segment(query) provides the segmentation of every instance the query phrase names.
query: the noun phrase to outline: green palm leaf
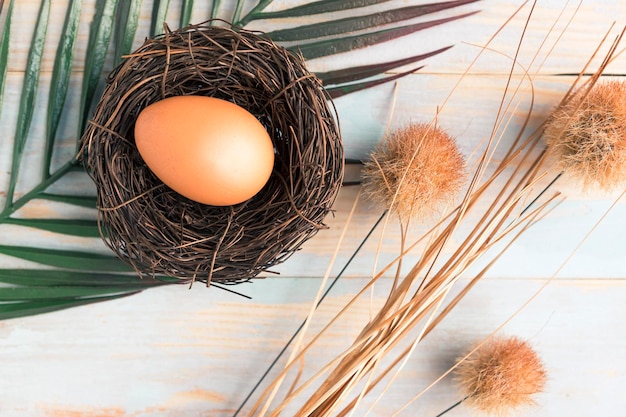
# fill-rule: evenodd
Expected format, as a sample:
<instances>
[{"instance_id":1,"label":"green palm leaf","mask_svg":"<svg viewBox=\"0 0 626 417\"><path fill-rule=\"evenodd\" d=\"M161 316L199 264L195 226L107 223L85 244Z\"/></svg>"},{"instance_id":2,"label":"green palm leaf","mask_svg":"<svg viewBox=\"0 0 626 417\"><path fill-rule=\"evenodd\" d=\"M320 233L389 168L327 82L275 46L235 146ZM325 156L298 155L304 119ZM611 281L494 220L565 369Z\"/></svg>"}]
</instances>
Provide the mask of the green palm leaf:
<instances>
[{"instance_id":1,"label":"green palm leaf","mask_svg":"<svg viewBox=\"0 0 626 417\"><path fill-rule=\"evenodd\" d=\"M191 22L191 17L193 9L194 1L195 0L183 0L181 7L180 22L179 26L182 27L188 26Z\"/></svg>"},{"instance_id":2,"label":"green palm leaf","mask_svg":"<svg viewBox=\"0 0 626 417\"><path fill-rule=\"evenodd\" d=\"M44 154L44 165L42 173L44 179L49 177L55 137L57 132L68 90L71 73L73 58L73 53L76 40L81 7L81 0L72 0L69 5L60 41L57 50L50 87L47 116L47 130Z\"/></svg>"},{"instance_id":3,"label":"green palm leaf","mask_svg":"<svg viewBox=\"0 0 626 417\"><path fill-rule=\"evenodd\" d=\"M384 42L390 41L409 34L470 16L478 12L471 12L460 15L424 22L388 29L373 32L361 35L355 35L334 39L325 40L297 45L290 48L297 51L306 59L313 59L341 53L378 44Z\"/></svg>"},{"instance_id":4,"label":"green palm leaf","mask_svg":"<svg viewBox=\"0 0 626 417\"><path fill-rule=\"evenodd\" d=\"M152 37L162 32L163 24L166 20L166 17L169 6L169 0L154 0L152 19L150 32Z\"/></svg>"},{"instance_id":5,"label":"green palm leaf","mask_svg":"<svg viewBox=\"0 0 626 417\"><path fill-rule=\"evenodd\" d=\"M68 219L57 219L53 218L39 219L16 218L11 217L4 219L4 223L43 230L50 232L73 236L96 238L100 236L97 220Z\"/></svg>"},{"instance_id":6,"label":"green palm leaf","mask_svg":"<svg viewBox=\"0 0 626 417\"><path fill-rule=\"evenodd\" d=\"M218 16L220 6L221 2L220 0L213 0L210 14L210 18L213 19L217 18Z\"/></svg>"},{"instance_id":7,"label":"green palm leaf","mask_svg":"<svg viewBox=\"0 0 626 417\"><path fill-rule=\"evenodd\" d=\"M299 41L359 31L410 19L448 9L476 2L478 0L458 0L453 1L405 7L362 16L351 17L328 21L292 28L273 31L266 34L272 39L278 42L293 41Z\"/></svg>"},{"instance_id":8,"label":"green palm leaf","mask_svg":"<svg viewBox=\"0 0 626 417\"><path fill-rule=\"evenodd\" d=\"M0 304L10 302L20 302L40 300L48 301L51 300L67 300L96 297L103 295L103 289L98 287L66 286L57 286L49 287L6 287L0 288ZM125 287L116 287L112 286L106 288L106 293L110 295L119 294L124 294L138 291L139 289L130 290Z\"/></svg>"},{"instance_id":9,"label":"green palm leaf","mask_svg":"<svg viewBox=\"0 0 626 417\"><path fill-rule=\"evenodd\" d=\"M44 0L40 8L27 62L19 108L16 131L14 141L10 180L6 196L6 201L5 208L10 208L13 203L14 194L21 162L33 115L34 105L38 84L41 64L48 23L50 4L50 0Z\"/></svg>"},{"instance_id":10,"label":"green palm leaf","mask_svg":"<svg viewBox=\"0 0 626 417\"><path fill-rule=\"evenodd\" d=\"M8 68L8 63L9 41L11 26L13 4L13 0L11 0L8 7L7 15L2 33L0 41L0 112L1 114L4 95L4 90Z\"/></svg>"},{"instance_id":11,"label":"green palm leaf","mask_svg":"<svg viewBox=\"0 0 626 417\"><path fill-rule=\"evenodd\" d=\"M107 274L77 271L33 269L0 269L0 280L10 287L0 287L0 320L39 314L122 297L135 294L145 289L165 285L174 281L170 278L162 277L158 279L138 279L135 274Z\"/></svg>"},{"instance_id":12,"label":"green palm leaf","mask_svg":"<svg viewBox=\"0 0 626 417\"><path fill-rule=\"evenodd\" d=\"M91 271L114 272L132 272L132 269L118 258L112 255L106 255L75 250L48 249L47 248L0 245L0 254L2 254L14 257L48 266L76 270Z\"/></svg>"},{"instance_id":13,"label":"green palm leaf","mask_svg":"<svg viewBox=\"0 0 626 417\"><path fill-rule=\"evenodd\" d=\"M390 76L388 76L374 80L350 84L345 84L340 86L327 88L330 97L334 99L352 93L377 86L389 82L399 79L405 76L413 73L423 68L421 65L420 67L404 72Z\"/></svg>"},{"instance_id":14,"label":"green palm leaf","mask_svg":"<svg viewBox=\"0 0 626 417\"><path fill-rule=\"evenodd\" d=\"M390 1L388 0L322 0L279 11L270 12L254 11L249 14L244 22L245 23L253 20L264 19L305 17L318 14L335 12L345 10L365 7Z\"/></svg>"},{"instance_id":15,"label":"green palm leaf","mask_svg":"<svg viewBox=\"0 0 626 417\"><path fill-rule=\"evenodd\" d=\"M321 79L324 85L331 85L349 82L367 78L378 75L382 72L385 72L404 65L412 64L446 51L452 47L448 46L429 53L423 54L402 59L381 64L377 64L355 67L351 68L326 72L316 72L317 77Z\"/></svg>"},{"instance_id":16,"label":"green palm leaf","mask_svg":"<svg viewBox=\"0 0 626 417\"><path fill-rule=\"evenodd\" d=\"M57 311L64 309L90 304L98 302L111 300L126 296L133 295L141 291L139 290L94 297L84 298L52 299L25 300L17 302L7 303L0 303L0 320L3 320L29 316Z\"/></svg>"},{"instance_id":17,"label":"green palm leaf","mask_svg":"<svg viewBox=\"0 0 626 417\"><path fill-rule=\"evenodd\" d=\"M158 0L152 2L150 33L137 34L142 0L95 0L94 16L83 16L82 0L70 0L66 6L61 37L55 55L46 110L46 131L43 138L30 137L49 20L50 0L41 0L36 24L32 29L32 39L25 68L15 132L14 139L6 204L0 215L0 226L41 231L42 242L30 247L0 243L0 255L38 264L41 268L9 268L0 264L0 319L28 316L131 295L148 288L179 282L173 278L143 279L115 256L95 252L77 245L78 249L59 249L51 242L44 244L45 240L64 235L71 239L101 239L96 214L96 198L84 190L62 188L62 192L49 188L68 175L86 175L74 158L52 172L52 155L56 146L56 136L67 108L66 100L73 77L78 77L74 48L78 38L87 35L79 33L81 17L90 23L79 104L73 123L78 127L76 141L80 137L90 116L98 89L108 68L107 56L114 55L113 64L120 62L122 56L129 53L136 38L159 33L170 12L178 14L181 26L190 24L193 8L203 7L206 16L219 17L221 1L206 2ZM466 13L446 18L380 30L380 26L472 3L477 0L460 0L391 9L375 14L363 13L359 10L388 0L328 0L314 1L282 11L264 11L273 0L259 0L243 18L239 19L244 4L244 0L232 0L231 9L235 11L230 20L243 27L252 20L311 17L352 8L359 17L321 21L297 28L277 29L268 35L281 42L297 42L291 47L309 59L340 53L392 40L411 33L468 16L473 13ZM423 54L385 63L353 67L318 74L332 97L337 97L397 79L417 70L421 67L390 74L396 68L411 65L444 52L447 47ZM41 181L21 195L14 195L25 153L27 140L40 140L43 159ZM36 200L57 204L64 208L93 209L93 218L76 217L72 215L40 218L17 214ZM10 46L14 0L3 10L6 14L0 42L0 111L11 51ZM178 10L170 11L170 3L178 5Z\"/></svg>"},{"instance_id":18,"label":"green palm leaf","mask_svg":"<svg viewBox=\"0 0 626 417\"><path fill-rule=\"evenodd\" d=\"M101 79L102 72L108 49L114 21L115 9L117 4L117 0L97 0L96 5L96 12L91 25L88 43L87 55L85 61L85 70L84 70L80 109L82 109L78 123L79 129L78 138L85 127L98 84Z\"/></svg>"},{"instance_id":19,"label":"green palm leaf","mask_svg":"<svg viewBox=\"0 0 626 417\"><path fill-rule=\"evenodd\" d=\"M56 194L43 192L37 194L37 198L46 200L50 201L59 202L81 207L90 208L96 208L97 202L96 197L84 196L68 195Z\"/></svg>"},{"instance_id":20,"label":"green palm leaf","mask_svg":"<svg viewBox=\"0 0 626 417\"><path fill-rule=\"evenodd\" d=\"M128 289L147 288L164 285L168 283L177 282L176 279L167 277L155 277L158 279L137 279L136 273L128 274L117 274L58 269L0 269L0 277L2 282L16 286L40 287L75 286L106 287L123 287Z\"/></svg>"},{"instance_id":21,"label":"green palm leaf","mask_svg":"<svg viewBox=\"0 0 626 417\"><path fill-rule=\"evenodd\" d=\"M117 21L115 27L115 51L114 56L117 63L121 62L123 56L131 52L138 24L142 0L129 0L123 2L118 6L117 15Z\"/></svg>"}]
</instances>

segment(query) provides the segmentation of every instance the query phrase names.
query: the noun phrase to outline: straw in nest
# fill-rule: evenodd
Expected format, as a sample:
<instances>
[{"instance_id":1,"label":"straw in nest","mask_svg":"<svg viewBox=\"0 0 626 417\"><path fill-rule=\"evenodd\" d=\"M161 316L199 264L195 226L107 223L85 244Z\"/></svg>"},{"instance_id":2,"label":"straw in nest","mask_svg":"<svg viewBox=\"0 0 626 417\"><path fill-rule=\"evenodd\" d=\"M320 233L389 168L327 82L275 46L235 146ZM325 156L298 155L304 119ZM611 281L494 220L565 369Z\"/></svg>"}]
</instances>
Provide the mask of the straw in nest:
<instances>
[{"instance_id":1,"label":"straw in nest","mask_svg":"<svg viewBox=\"0 0 626 417\"><path fill-rule=\"evenodd\" d=\"M319 230L325 227L322 221L330 210L340 186L343 173L343 152L335 113L321 82L305 68L303 60L260 34L238 29L219 27L207 23L191 26L150 39L126 59L109 75L103 96L82 138L81 155L97 187L99 221L105 241L118 256L142 274L173 276L185 281L201 280L206 282L235 283L246 281L286 259ZM257 117L270 134L276 152L274 170L266 186L254 197L240 204L224 207L208 206L189 200L164 185L146 166L136 148L133 135L135 120L142 109L159 100L178 95L204 95L228 100L244 108Z\"/></svg>"}]
</instances>

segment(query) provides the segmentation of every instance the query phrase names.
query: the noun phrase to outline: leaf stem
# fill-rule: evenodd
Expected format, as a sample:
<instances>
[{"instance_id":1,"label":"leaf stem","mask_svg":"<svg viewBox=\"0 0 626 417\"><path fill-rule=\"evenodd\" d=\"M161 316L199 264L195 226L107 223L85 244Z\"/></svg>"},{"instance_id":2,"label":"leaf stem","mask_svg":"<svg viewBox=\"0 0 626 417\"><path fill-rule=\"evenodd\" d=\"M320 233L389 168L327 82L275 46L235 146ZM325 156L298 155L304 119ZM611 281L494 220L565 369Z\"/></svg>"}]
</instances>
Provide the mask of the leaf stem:
<instances>
[{"instance_id":1,"label":"leaf stem","mask_svg":"<svg viewBox=\"0 0 626 417\"><path fill-rule=\"evenodd\" d=\"M442 412L437 415L436 417L441 417L447 413L463 403L469 396L458 401L452 405Z\"/></svg>"},{"instance_id":2,"label":"leaf stem","mask_svg":"<svg viewBox=\"0 0 626 417\"><path fill-rule=\"evenodd\" d=\"M250 21L255 20L268 5L272 3L273 0L260 0L258 4L247 14L243 18L239 19L240 14L241 10L239 10L239 14L234 15L233 21L235 25L242 27L249 23ZM242 3L239 0L238 3Z\"/></svg>"},{"instance_id":3,"label":"leaf stem","mask_svg":"<svg viewBox=\"0 0 626 417\"><path fill-rule=\"evenodd\" d=\"M30 201L36 198L51 185L76 167L76 160L71 160L65 164L55 172L50 175L50 176L40 183L30 191L13 202L7 201L8 204L0 214L0 222L2 222Z\"/></svg>"}]
</instances>

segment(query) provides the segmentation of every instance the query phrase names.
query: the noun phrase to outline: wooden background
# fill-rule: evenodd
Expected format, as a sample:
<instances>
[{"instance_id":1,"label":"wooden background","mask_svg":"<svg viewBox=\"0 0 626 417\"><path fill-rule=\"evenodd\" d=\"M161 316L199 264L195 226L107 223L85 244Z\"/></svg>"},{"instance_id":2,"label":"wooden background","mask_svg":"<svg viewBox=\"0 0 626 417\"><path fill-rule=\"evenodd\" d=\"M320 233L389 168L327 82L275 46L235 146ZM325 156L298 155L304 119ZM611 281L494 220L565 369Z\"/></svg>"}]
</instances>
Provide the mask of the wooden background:
<instances>
[{"instance_id":1,"label":"wooden background","mask_svg":"<svg viewBox=\"0 0 626 417\"><path fill-rule=\"evenodd\" d=\"M326 221L330 227L305 244L304 249L275 270L281 274L235 288L251 300L213 288L172 286L114 301L38 316L0 322L0 416L60 416L115 417L231 416L306 315L331 259L359 187L344 187L337 201L335 215ZM586 190L567 177L555 185L568 199L521 238L456 309L417 349L393 385L369 415L387 417L413 398L453 364L456 358L507 320L553 276L557 276L500 332L530 340L544 361L550 377L545 392L537 397L537 406L518 413L525 416L623 416L625 412L626 360L626 257L626 204L620 201L562 269L558 269L620 194ZM522 3L521 1L484 1L436 16L443 17L462 11L482 11L464 20L424 31L388 44L309 63L311 69L317 71L382 61L456 44L448 53L429 59L426 69L392 84L336 100L348 158L364 158L382 136L386 126L398 127L410 121L429 121L484 43ZM608 30L614 37L626 22L626 3L619 0L584 0L570 25L541 68L547 50L542 50L534 64L530 61L546 35L552 43L577 8L575 2L544 0L536 5L518 61L536 71L534 123L544 119L574 80L570 73L578 73ZM457 88L439 117L439 124L456 138L467 156L490 132L512 62L498 53L485 53ZM18 101L25 61L40 1L16 1L4 107L0 124L0 185L7 182ZM374 258L381 241L379 267L398 254L398 231L390 224L383 237L378 230L322 304L308 334L310 339L375 273ZM327 335L307 360L308 372L323 364L347 346L385 295L386 280ZM37 136L41 138L50 73L67 2L53 1L49 35L31 140L26 155L31 160L38 160ZM379 208L360 200L330 276L336 274L381 213ZM415 401L401 415L434 416L461 398L455 383L449 376ZM98 240L71 239L4 226L0 230L0 243L39 243L56 247L86 246L105 251ZM78 65L60 135L62 139L54 161L59 165L72 156L76 127L72 122L72 106L77 107L81 79ZM529 4L492 44L494 50L513 55L530 8ZM93 0L85 0L76 57L84 56ZM39 202L24 208L24 216L51 213L60 208ZM136 43L140 44L149 26L151 2L146 0ZM205 21L211 2L196 1L193 21ZM626 53L608 67L607 73L626 75ZM26 171L17 192L27 191L39 175ZM64 186L92 191L89 181L81 177ZM446 414L452 417L476 415L463 405ZM296 1L274 1L271 10L296 5ZM26 264L7 257L0 257L1 266ZM421 3L417 1L393 1L384 7ZM262 30L272 29L270 23L260 22L250 26ZM179 16L171 12L167 19L174 28ZM375 395L355 415L364 416ZM87 210L78 214L91 219L95 214ZM178 3L172 0L170 8L176 12Z\"/></svg>"}]
</instances>

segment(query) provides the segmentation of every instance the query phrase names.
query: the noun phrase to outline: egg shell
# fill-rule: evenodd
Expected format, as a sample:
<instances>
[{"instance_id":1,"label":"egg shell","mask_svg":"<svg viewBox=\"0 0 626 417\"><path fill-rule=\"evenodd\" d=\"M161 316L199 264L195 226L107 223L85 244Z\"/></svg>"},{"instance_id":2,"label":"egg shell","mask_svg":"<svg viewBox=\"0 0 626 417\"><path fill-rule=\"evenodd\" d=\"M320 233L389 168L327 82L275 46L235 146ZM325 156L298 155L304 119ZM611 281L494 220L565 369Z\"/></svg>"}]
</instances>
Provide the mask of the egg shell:
<instances>
[{"instance_id":1,"label":"egg shell","mask_svg":"<svg viewBox=\"0 0 626 417\"><path fill-rule=\"evenodd\" d=\"M216 206L226 206L240 203L249 199L259 192L267 182L272 172L274 161L274 149L272 141L263 125L250 112L231 102L211 97L199 96L174 96L154 103L143 109L137 118L134 131L136 146L145 163L158 178L175 191L188 198L201 203Z\"/></svg>"}]
</instances>

